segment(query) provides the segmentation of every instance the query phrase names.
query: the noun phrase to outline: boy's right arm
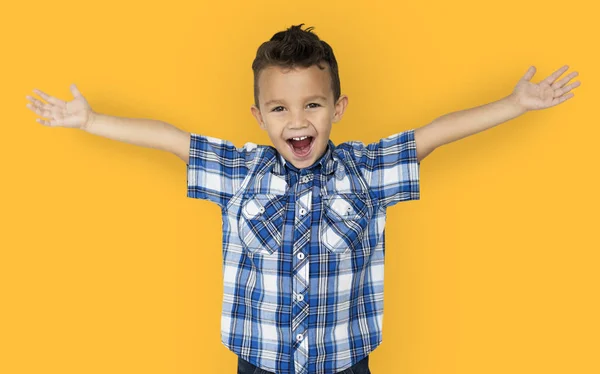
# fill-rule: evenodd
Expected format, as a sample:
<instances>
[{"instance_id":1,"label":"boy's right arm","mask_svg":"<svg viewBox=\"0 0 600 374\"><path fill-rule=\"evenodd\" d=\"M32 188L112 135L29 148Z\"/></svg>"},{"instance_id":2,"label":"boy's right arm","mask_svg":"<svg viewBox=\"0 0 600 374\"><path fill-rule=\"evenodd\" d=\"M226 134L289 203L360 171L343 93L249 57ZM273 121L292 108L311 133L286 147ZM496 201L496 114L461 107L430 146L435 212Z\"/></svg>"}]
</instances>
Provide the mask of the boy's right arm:
<instances>
[{"instance_id":1,"label":"boy's right arm","mask_svg":"<svg viewBox=\"0 0 600 374\"><path fill-rule=\"evenodd\" d=\"M117 117L94 112L83 95L79 91L73 83L70 87L74 100L67 102L35 89L34 92L41 96L47 103L41 101L34 97L27 96L29 109L43 118L35 120L45 126L78 128L93 134L132 144L171 152L187 163L187 197L210 200L225 208L229 201L240 188L249 171L249 166L254 162L257 151L257 145L249 142L240 148L228 141L183 131L174 126L162 121L150 119Z\"/></svg>"},{"instance_id":2,"label":"boy's right arm","mask_svg":"<svg viewBox=\"0 0 600 374\"><path fill-rule=\"evenodd\" d=\"M33 90L48 103L44 103L34 97L26 96L30 103L26 106L35 113L49 119L37 119L37 122L47 126L78 128L93 134L132 144L171 152L189 164L189 158L191 134L162 121L150 119L117 117L94 112L85 98L74 84L69 87L75 99L68 102L49 95L37 89Z\"/></svg>"},{"instance_id":3,"label":"boy's right arm","mask_svg":"<svg viewBox=\"0 0 600 374\"><path fill-rule=\"evenodd\" d=\"M165 122L151 119L120 117L91 112L89 120L80 128L89 133L132 144L171 152L188 164L189 160L190 139L191 134Z\"/></svg>"}]
</instances>

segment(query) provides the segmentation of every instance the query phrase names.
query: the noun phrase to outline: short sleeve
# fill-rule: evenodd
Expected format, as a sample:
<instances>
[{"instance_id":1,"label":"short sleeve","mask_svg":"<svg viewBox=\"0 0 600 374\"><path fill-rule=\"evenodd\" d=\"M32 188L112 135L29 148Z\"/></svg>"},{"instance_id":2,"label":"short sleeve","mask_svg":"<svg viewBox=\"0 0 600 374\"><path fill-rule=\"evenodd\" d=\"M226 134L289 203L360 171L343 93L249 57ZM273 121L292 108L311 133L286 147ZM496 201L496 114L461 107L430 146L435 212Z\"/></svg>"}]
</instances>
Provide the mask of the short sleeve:
<instances>
[{"instance_id":1,"label":"short sleeve","mask_svg":"<svg viewBox=\"0 0 600 374\"><path fill-rule=\"evenodd\" d=\"M253 143L246 143L242 148L238 148L230 142L212 137L191 133L189 155L189 162L187 166L187 197L208 200L218 204L221 208L225 208L229 201L239 189L257 152L257 145Z\"/></svg>"},{"instance_id":2,"label":"short sleeve","mask_svg":"<svg viewBox=\"0 0 600 374\"><path fill-rule=\"evenodd\" d=\"M420 200L420 162L418 162L414 130L410 129L379 140L366 146L359 142L352 142L353 153L359 167L368 183L370 188L378 198L381 205L386 208L392 206L401 201Z\"/></svg>"}]
</instances>

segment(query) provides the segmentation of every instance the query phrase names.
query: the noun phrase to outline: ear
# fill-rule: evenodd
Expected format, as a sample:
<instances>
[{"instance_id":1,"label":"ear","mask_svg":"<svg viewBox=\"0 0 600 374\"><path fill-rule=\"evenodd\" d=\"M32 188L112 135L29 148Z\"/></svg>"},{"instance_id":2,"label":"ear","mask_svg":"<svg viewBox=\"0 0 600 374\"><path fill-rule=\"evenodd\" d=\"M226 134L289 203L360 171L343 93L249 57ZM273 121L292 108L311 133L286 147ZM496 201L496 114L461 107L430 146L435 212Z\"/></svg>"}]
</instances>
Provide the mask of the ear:
<instances>
[{"instance_id":1,"label":"ear","mask_svg":"<svg viewBox=\"0 0 600 374\"><path fill-rule=\"evenodd\" d=\"M266 130L266 126L263 121L262 119L262 115L261 114L260 109L253 104L250 109L252 114L256 119L260 127L264 130Z\"/></svg>"},{"instance_id":2,"label":"ear","mask_svg":"<svg viewBox=\"0 0 600 374\"><path fill-rule=\"evenodd\" d=\"M335 105L335 112L333 117L332 122L338 122L342 117L348 104L348 97L345 95L341 95L336 104Z\"/></svg>"}]
</instances>

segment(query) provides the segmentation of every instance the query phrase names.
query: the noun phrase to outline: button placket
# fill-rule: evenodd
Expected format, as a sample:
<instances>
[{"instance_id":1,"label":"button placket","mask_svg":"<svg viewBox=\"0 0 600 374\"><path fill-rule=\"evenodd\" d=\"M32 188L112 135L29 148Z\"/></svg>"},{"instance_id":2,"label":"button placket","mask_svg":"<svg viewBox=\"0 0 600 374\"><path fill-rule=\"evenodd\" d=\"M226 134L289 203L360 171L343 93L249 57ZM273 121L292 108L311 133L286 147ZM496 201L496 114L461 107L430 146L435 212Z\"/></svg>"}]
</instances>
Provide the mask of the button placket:
<instances>
[{"instance_id":1,"label":"button placket","mask_svg":"<svg viewBox=\"0 0 600 374\"><path fill-rule=\"evenodd\" d=\"M309 185L299 185L297 188L297 196L301 196L296 200L296 207L297 217L296 222L302 221L307 214L309 210L309 201L311 197L307 198L308 194L310 194L311 186Z\"/></svg>"},{"instance_id":2,"label":"button placket","mask_svg":"<svg viewBox=\"0 0 600 374\"><path fill-rule=\"evenodd\" d=\"M305 366L308 360L308 343L306 335L308 331L308 304L305 295L309 289L309 266L308 259L310 244L311 216L310 213L312 201L312 188L313 174L300 175L295 190L296 199L295 204L295 216L293 253L295 258L293 261L293 299L292 332L295 363Z\"/></svg>"}]
</instances>

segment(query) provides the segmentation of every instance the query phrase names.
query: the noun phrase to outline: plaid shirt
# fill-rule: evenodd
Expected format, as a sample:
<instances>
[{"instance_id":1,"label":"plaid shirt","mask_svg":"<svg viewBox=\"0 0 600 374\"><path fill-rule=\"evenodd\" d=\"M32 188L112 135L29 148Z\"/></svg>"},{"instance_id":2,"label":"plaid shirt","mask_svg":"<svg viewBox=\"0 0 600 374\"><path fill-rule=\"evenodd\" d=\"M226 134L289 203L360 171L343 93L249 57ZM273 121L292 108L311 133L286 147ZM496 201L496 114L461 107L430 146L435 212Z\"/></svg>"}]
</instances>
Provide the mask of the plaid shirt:
<instances>
[{"instance_id":1,"label":"plaid shirt","mask_svg":"<svg viewBox=\"0 0 600 374\"><path fill-rule=\"evenodd\" d=\"M192 133L187 171L187 197L209 200L219 205L222 211L223 273L224 291L221 322L221 339L223 344L239 356L262 369L280 374L328 374L340 372L361 360L378 346L382 339L384 267L384 230L387 208L401 201L420 199L419 170L413 129L408 130L367 145L354 141L335 146L330 139L325 154L311 167L299 169L286 162L274 147L248 143L237 149L231 142Z\"/></svg>"}]
</instances>

